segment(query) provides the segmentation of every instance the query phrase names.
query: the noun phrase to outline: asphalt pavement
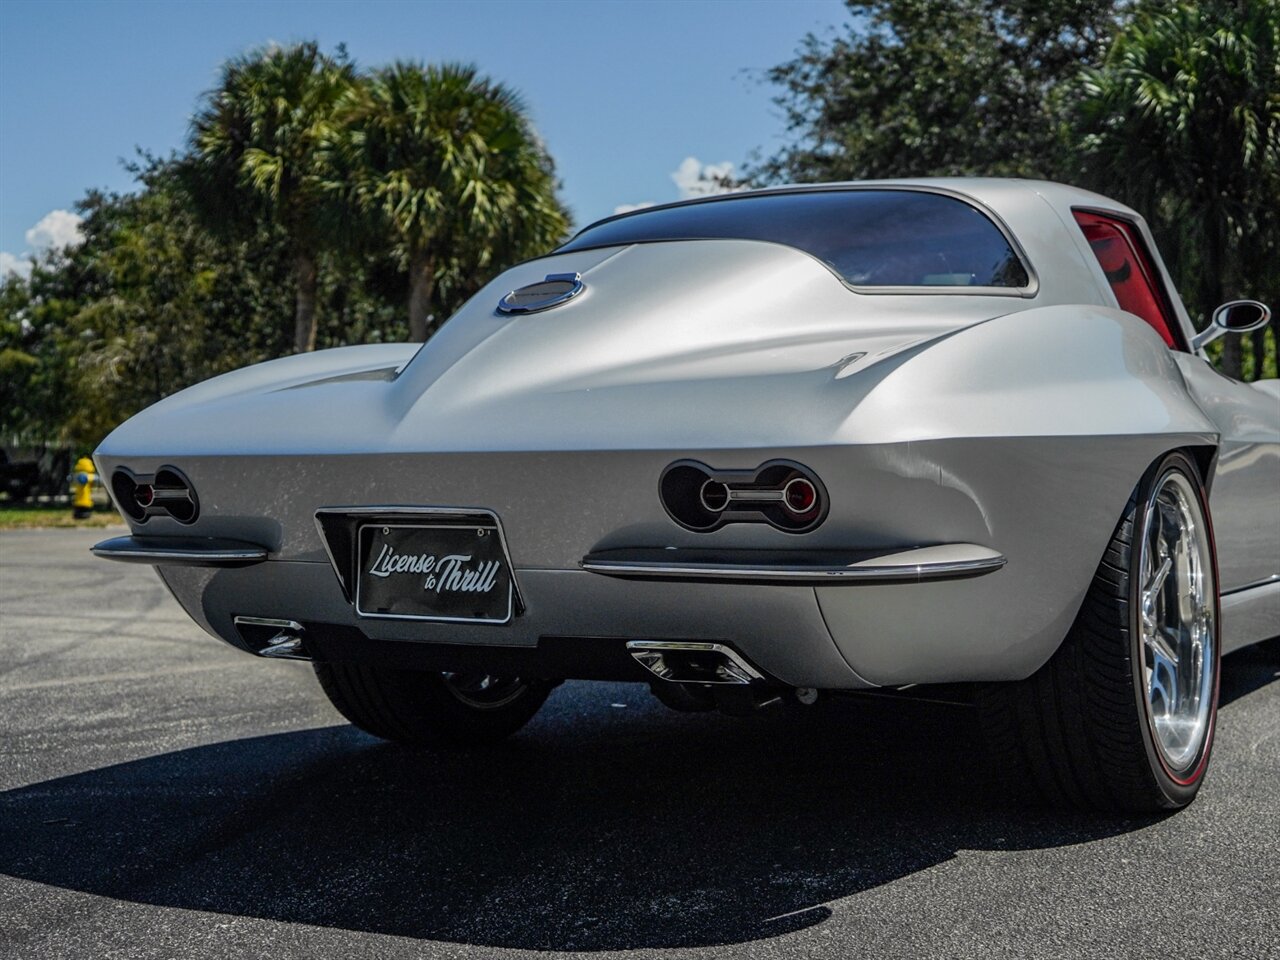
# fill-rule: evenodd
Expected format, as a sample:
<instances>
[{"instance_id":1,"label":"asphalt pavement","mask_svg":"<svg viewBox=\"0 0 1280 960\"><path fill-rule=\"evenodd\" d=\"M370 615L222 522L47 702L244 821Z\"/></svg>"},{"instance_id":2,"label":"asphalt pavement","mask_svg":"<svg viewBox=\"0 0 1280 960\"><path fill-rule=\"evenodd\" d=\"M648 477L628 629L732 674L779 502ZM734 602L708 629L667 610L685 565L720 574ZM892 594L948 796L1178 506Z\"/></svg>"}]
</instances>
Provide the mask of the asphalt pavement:
<instances>
[{"instance_id":1,"label":"asphalt pavement","mask_svg":"<svg viewBox=\"0 0 1280 960\"><path fill-rule=\"evenodd\" d=\"M1218 739L1208 782L1190 810L1157 819L1102 818L1016 804L985 789L972 714L962 705L833 700L740 718L670 713L638 685L569 683L556 690L539 716L509 744L479 752L421 752L382 743L347 726L326 702L306 664L261 661L226 647L191 624L149 568L96 561L87 551L103 530L0 532L0 958L461 958L583 953L598 957L1280 957L1280 654L1253 649L1226 658Z\"/></svg>"}]
</instances>

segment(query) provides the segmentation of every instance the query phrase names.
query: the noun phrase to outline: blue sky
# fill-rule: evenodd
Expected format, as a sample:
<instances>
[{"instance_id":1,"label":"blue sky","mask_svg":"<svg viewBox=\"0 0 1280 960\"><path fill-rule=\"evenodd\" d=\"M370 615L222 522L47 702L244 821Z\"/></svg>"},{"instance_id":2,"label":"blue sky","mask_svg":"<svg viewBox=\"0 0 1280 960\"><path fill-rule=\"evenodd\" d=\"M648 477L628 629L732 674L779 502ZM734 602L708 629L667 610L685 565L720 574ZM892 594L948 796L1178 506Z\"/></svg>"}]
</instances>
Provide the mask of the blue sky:
<instances>
[{"instance_id":1,"label":"blue sky","mask_svg":"<svg viewBox=\"0 0 1280 960\"><path fill-rule=\"evenodd\" d=\"M305 2L69 2L0 1L0 251L15 256L70 235L75 220L60 216L90 187L127 190L131 181L119 164L139 146L161 154L181 145L198 96L214 84L221 61L260 44L317 38L328 49L343 41L358 64L377 65L399 58L470 61L521 91L559 167L565 197L580 225L611 213L618 205L675 200L681 193L672 176L692 156L701 164L740 163L757 147L769 151L781 142L784 126L760 72L792 57L805 32L824 32L847 18L840 0L594 0L473 0L469 2Z\"/></svg>"}]
</instances>

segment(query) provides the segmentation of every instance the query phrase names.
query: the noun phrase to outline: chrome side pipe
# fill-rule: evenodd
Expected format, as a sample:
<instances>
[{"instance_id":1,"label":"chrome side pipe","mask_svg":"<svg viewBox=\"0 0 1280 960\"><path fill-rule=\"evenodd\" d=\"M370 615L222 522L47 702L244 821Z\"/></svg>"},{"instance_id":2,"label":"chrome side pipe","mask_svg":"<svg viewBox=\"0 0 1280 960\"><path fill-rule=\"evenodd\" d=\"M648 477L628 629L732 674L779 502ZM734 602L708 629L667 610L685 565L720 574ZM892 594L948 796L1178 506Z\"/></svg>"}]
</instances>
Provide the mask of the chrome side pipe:
<instances>
[{"instance_id":1,"label":"chrome side pipe","mask_svg":"<svg viewBox=\"0 0 1280 960\"><path fill-rule=\"evenodd\" d=\"M304 629L297 621L243 616L234 616L233 621L249 652L261 657L275 659L310 660L311 656L305 649L303 637Z\"/></svg>"},{"instance_id":2,"label":"chrome side pipe","mask_svg":"<svg viewBox=\"0 0 1280 960\"><path fill-rule=\"evenodd\" d=\"M626 645L632 657L659 679L679 683L746 685L765 678L734 650L722 644L711 642L673 641L629 641Z\"/></svg>"}]
</instances>

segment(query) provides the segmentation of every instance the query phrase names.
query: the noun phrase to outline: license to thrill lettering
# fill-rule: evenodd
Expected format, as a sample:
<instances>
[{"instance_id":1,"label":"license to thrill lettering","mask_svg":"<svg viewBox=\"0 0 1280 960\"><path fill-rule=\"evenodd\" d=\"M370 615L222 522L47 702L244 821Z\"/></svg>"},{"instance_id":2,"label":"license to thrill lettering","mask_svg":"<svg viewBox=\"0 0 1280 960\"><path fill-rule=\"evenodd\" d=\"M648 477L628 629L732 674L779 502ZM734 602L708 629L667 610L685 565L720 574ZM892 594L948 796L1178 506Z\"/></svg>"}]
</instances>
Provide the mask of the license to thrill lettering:
<instances>
[{"instance_id":1,"label":"license to thrill lettering","mask_svg":"<svg viewBox=\"0 0 1280 960\"><path fill-rule=\"evenodd\" d=\"M423 590L432 591L438 594L461 593L487 594L495 587L500 566L498 561L490 560L470 566L473 558L471 554L452 554L440 556L432 554L410 554L397 552L394 547L384 543L380 552L366 572L371 576L385 578L395 574L423 575Z\"/></svg>"}]
</instances>

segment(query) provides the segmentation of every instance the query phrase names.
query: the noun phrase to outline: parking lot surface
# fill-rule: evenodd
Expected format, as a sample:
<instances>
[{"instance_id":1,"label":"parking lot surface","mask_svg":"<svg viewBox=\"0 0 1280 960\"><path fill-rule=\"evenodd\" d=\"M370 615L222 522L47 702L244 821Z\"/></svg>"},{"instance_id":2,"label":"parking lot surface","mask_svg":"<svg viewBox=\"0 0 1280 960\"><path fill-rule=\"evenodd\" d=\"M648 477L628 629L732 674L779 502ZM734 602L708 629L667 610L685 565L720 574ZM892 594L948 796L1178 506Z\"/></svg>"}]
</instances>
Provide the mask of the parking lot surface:
<instances>
[{"instance_id":1,"label":"parking lot surface","mask_svg":"<svg viewBox=\"0 0 1280 960\"><path fill-rule=\"evenodd\" d=\"M102 531L64 530L0 533L0 955L7 958L350 957L520 957L553 953L638 957L1280 957L1280 655L1255 649L1226 658L1219 735L1209 779L1196 805L1172 817L1119 820L1020 806L985 790L973 718L965 706L837 699L740 718L669 713L640 686L570 683L558 688L534 722L508 744L481 752L419 752L381 743L347 726L323 698L307 664L259 661L207 637L185 617L149 568L97 562L87 550Z\"/></svg>"}]
</instances>

